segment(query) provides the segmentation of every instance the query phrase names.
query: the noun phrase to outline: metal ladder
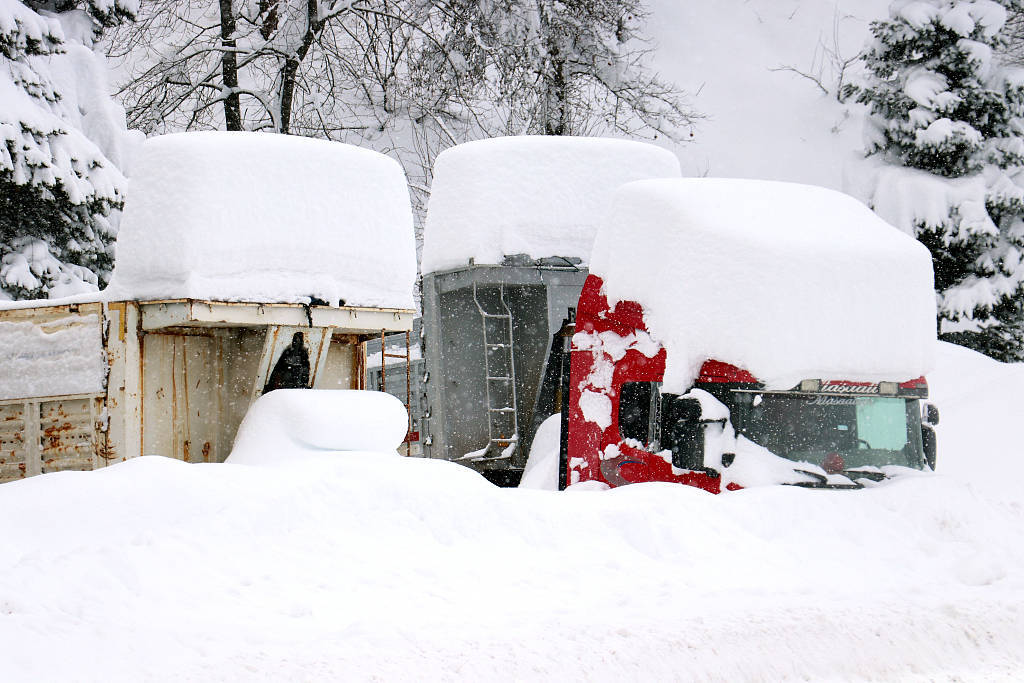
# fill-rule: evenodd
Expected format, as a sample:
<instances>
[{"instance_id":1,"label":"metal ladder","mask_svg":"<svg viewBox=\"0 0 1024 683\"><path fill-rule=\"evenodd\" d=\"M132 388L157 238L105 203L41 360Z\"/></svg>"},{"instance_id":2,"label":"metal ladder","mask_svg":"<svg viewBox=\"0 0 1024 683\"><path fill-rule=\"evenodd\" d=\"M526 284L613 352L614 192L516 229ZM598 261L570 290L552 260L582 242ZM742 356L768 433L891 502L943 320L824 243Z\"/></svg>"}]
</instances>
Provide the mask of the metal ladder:
<instances>
[{"instance_id":1,"label":"metal ladder","mask_svg":"<svg viewBox=\"0 0 1024 683\"><path fill-rule=\"evenodd\" d=\"M481 303L475 281L473 287L473 298L481 317L484 343L485 379L488 421L488 445L475 460L494 460L511 458L516 449L519 437L513 337L512 315L505 298L504 284L499 284L498 288L501 312L495 313L488 312Z\"/></svg>"}]
</instances>

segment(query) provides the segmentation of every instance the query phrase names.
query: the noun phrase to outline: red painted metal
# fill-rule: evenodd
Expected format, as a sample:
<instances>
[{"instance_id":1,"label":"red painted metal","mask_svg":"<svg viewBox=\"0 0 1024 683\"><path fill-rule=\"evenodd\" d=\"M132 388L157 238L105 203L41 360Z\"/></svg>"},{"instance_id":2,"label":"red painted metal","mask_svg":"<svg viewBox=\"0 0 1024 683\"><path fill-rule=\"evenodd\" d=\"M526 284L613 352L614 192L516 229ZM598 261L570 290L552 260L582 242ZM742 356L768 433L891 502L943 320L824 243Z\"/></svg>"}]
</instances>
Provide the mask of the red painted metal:
<instances>
[{"instance_id":1,"label":"red painted metal","mask_svg":"<svg viewBox=\"0 0 1024 683\"><path fill-rule=\"evenodd\" d=\"M702 366L696 383L758 383L759 380L747 371L717 360L707 360Z\"/></svg>"},{"instance_id":2,"label":"red painted metal","mask_svg":"<svg viewBox=\"0 0 1024 683\"><path fill-rule=\"evenodd\" d=\"M674 471L669 457L650 452L624 440L619 432L618 420L621 386L627 382L659 382L664 375L665 350L661 349L651 358L635 349L628 349L622 357L615 360L601 349L580 349L574 341L570 362L570 390L568 442L568 468L570 484L579 481L600 481L613 486L652 481L680 482L718 494L720 481L702 472ZM577 335L610 333L623 337L647 331L644 323L642 306L633 301L618 302L612 310L601 290L603 284L599 276L589 275L580 297L576 320ZM611 402L611 423L605 428L585 419L579 403L584 390L606 395ZM591 385L593 369L607 367L608 362L614 365L610 388Z\"/></svg>"}]
</instances>

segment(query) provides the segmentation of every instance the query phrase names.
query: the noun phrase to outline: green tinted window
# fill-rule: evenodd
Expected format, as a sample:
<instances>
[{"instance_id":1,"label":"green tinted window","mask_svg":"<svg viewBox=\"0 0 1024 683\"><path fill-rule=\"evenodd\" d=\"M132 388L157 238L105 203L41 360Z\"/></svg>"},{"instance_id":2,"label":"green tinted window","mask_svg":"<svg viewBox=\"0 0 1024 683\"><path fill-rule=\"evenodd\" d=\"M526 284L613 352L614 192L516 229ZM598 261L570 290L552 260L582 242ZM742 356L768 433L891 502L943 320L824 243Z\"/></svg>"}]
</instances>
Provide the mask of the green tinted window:
<instances>
[{"instance_id":1,"label":"green tinted window","mask_svg":"<svg viewBox=\"0 0 1024 683\"><path fill-rule=\"evenodd\" d=\"M857 398L856 406L857 435L863 447L875 449L900 450L906 445L908 435L906 405L905 399L872 397L873 398Z\"/></svg>"}]
</instances>

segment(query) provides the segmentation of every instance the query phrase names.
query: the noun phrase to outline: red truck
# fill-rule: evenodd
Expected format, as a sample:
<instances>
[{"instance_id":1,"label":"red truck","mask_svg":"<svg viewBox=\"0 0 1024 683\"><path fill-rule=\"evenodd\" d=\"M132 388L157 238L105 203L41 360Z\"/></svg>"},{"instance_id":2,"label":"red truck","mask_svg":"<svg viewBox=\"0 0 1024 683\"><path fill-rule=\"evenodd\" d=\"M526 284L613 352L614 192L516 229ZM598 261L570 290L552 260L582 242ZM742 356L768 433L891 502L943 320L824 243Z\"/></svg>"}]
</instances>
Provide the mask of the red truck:
<instances>
[{"instance_id":1,"label":"red truck","mask_svg":"<svg viewBox=\"0 0 1024 683\"><path fill-rule=\"evenodd\" d=\"M673 180L633 183L620 190L598 238L571 332L563 333L562 375L560 488L585 481L614 486L656 481L685 483L714 493L768 483L835 488L858 488L910 470L935 468L937 408L924 402L929 393L924 376L934 344L934 300L930 260L922 245L885 223L853 198L819 188L753 181Z\"/></svg>"},{"instance_id":2,"label":"red truck","mask_svg":"<svg viewBox=\"0 0 1024 683\"><path fill-rule=\"evenodd\" d=\"M714 359L704 361L690 391L683 395L661 392L660 385L665 369L666 349L650 342L641 304L622 300L612 307L602 292L602 278L592 274L586 280L577 310L571 352L564 376L563 422L559 488L583 481L598 481L613 487L634 483L658 481L684 483L715 493L743 488L743 476L730 476L729 470L736 462L735 442L752 444L791 461L791 477L774 462L782 483L813 487L860 488L867 481L878 481L901 468L935 468L937 408L923 402L929 392L924 377L908 381L859 382L836 379L809 378L788 390L766 390L764 384L748 371ZM587 419L587 395L606 396L610 409L608 423ZM608 363L614 368L606 391L598 394L589 387L590 378ZM594 344L602 336L616 340L618 344ZM772 475L762 470L753 477L760 482ZM723 449L723 437L730 428L733 436Z\"/></svg>"}]
</instances>

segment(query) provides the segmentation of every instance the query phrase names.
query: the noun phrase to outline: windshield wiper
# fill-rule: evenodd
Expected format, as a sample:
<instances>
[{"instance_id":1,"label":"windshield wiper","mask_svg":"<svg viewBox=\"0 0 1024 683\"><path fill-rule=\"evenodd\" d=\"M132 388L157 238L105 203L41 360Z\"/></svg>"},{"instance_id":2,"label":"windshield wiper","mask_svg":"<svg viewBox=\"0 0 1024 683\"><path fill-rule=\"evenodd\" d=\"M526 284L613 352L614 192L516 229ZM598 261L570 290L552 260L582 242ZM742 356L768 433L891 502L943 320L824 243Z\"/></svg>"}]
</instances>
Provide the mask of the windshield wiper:
<instances>
[{"instance_id":1,"label":"windshield wiper","mask_svg":"<svg viewBox=\"0 0 1024 683\"><path fill-rule=\"evenodd\" d=\"M853 480L856 478L864 478L875 482L879 482L887 479L887 475L885 473L871 470L862 470L855 468L842 470L842 474Z\"/></svg>"},{"instance_id":2,"label":"windshield wiper","mask_svg":"<svg viewBox=\"0 0 1024 683\"><path fill-rule=\"evenodd\" d=\"M849 484L835 483L830 483L826 476L813 472L801 469L794 468L793 471L798 473L807 475L816 481L810 482L796 482L787 484L806 488L854 489L863 488L863 485L851 479Z\"/></svg>"}]
</instances>

